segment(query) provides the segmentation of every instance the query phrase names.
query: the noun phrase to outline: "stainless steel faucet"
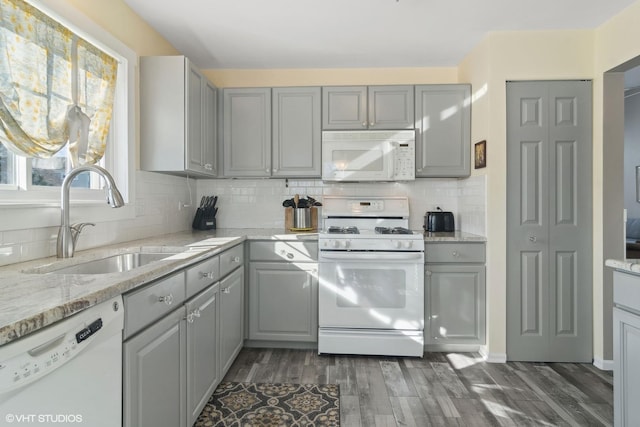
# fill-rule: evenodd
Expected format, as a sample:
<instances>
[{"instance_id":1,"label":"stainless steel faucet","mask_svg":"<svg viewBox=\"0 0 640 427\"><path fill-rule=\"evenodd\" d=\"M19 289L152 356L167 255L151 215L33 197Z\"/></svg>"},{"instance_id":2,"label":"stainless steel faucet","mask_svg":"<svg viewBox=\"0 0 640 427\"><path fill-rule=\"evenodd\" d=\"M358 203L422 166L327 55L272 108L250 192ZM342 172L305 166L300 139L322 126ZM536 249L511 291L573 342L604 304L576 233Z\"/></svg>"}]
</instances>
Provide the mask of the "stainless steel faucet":
<instances>
[{"instance_id":1,"label":"stainless steel faucet","mask_svg":"<svg viewBox=\"0 0 640 427\"><path fill-rule=\"evenodd\" d=\"M108 171L101 167L96 165L84 165L71 170L65 178L62 184L61 191L61 224L57 239L57 258L68 258L73 257L75 249L76 242L83 228L88 225L95 225L92 223L82 223L71 225L69 223L69 195L71 183L76 176L83 172L96 172L104 178L107 184L107 202L113 208L118 208L124 206L124 200L117 187L113 178Z\"/></svg>"}]
</instances>

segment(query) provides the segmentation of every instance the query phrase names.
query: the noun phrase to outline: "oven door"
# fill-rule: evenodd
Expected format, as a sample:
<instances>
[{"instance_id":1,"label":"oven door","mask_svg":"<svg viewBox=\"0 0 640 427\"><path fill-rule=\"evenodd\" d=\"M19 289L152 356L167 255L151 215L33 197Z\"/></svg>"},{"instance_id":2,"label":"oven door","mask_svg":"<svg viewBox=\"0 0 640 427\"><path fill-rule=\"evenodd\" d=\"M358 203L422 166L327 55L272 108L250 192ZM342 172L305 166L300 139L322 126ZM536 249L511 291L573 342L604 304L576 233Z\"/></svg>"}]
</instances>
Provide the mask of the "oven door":
<instances>
[{"instance_id":1,"label":"oven door","mask_svg":"<svg viewBox=\"0 0 640 427\"><path fill-rule=\"evenodd\" d=\"M321 252L319 266L319 328L345 328L411 330L424 330L424 252L370 252L328 251Z\"/></svg>"}]
</instances>

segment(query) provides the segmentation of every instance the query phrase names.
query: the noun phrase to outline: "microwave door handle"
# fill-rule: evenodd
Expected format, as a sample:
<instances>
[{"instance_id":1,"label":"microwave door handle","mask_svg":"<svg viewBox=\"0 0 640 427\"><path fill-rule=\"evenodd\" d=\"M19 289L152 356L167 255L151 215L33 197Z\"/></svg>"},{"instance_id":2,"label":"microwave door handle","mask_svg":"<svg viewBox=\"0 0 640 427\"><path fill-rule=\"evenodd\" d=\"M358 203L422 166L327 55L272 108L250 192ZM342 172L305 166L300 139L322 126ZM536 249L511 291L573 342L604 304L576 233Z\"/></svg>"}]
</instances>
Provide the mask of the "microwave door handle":
<instances>
[{"instance_id":1,"label":"microwave door handle","mask_svg":"<svg viewBox=\"0 0 640 427\"><path fill-rule=\"evenodd\" d=\"M390 142L391 150L391 160L390 158L391 163L389 168L388 169L388 174L387 179L391 180L392 179L394 178L395 174L395 168L398 145L398 143L394 141Z\"/></svg>"}]
</instances>

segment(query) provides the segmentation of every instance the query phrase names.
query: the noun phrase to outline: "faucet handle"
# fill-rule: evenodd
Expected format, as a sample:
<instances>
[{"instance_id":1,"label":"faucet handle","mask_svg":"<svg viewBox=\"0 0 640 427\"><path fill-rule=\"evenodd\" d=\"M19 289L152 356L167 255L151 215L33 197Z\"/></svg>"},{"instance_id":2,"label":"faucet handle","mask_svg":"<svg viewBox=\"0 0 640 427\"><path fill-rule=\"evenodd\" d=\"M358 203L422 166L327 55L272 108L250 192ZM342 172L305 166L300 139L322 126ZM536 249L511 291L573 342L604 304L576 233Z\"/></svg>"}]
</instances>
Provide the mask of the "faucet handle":
<instances>
[{"instance_id":1,"label":"faucet handle","mask_svg":"<svg viewBox=\"0 0 640 427\"><path fill-rule=\"evenodd\" d=\"M95 223L87 222L83 223L78 223L71 225L71 229L77 234L80 234L84 227L89 226L95 226Z\"/></svg>"}]
</instances>

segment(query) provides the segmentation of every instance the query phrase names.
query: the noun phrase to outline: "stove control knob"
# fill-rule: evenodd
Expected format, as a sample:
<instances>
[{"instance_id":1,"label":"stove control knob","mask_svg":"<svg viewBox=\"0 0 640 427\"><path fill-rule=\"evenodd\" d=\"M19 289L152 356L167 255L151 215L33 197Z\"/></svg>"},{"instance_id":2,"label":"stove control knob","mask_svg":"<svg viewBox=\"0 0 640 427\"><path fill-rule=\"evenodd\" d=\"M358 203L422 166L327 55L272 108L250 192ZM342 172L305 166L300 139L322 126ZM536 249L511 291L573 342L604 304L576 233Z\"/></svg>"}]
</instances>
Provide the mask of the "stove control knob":
<instances>
[{"instance_id":1,"label":"stove control knob","mask_svg":"<svg viewBox=\"0 0 640 427\"><path fill-rule=\"evenodd\" d=\"M399 241L395 241L391 243L394 245L393 246L398 249L402 248L401 247L401 242Z\"/></svg>"},{"instance_id":2,"label":"stove control knob","mask_svg":"<svg viewBox=\"0 0 640 427\"><path fill-rule=\"evenodd\" d=\"M413 242L411 241L405 241L404 244L404 248L408 249L412 247L413 246Z\"/></svg>"},{"instance_id":3,"label":"stove control knob","mask_svg":"<svg viewBox=\"0 0 640 427\"><path fill-rule=\"evenodd\" d=\"M340 242L336 240L332 240L331 243L332 247L334 248L338 248L340 244Z\"/></svg>"},{"instance_id":4,"label":"stove control knob","mask_svg":"<svg viewBox=\"0 0 640 427\"><path fill-rule=\"evenodd\" d=\"M349 240L345 240L343 243L344 248L349 248L351 243Z\"/></svg>"}]
</instances>

